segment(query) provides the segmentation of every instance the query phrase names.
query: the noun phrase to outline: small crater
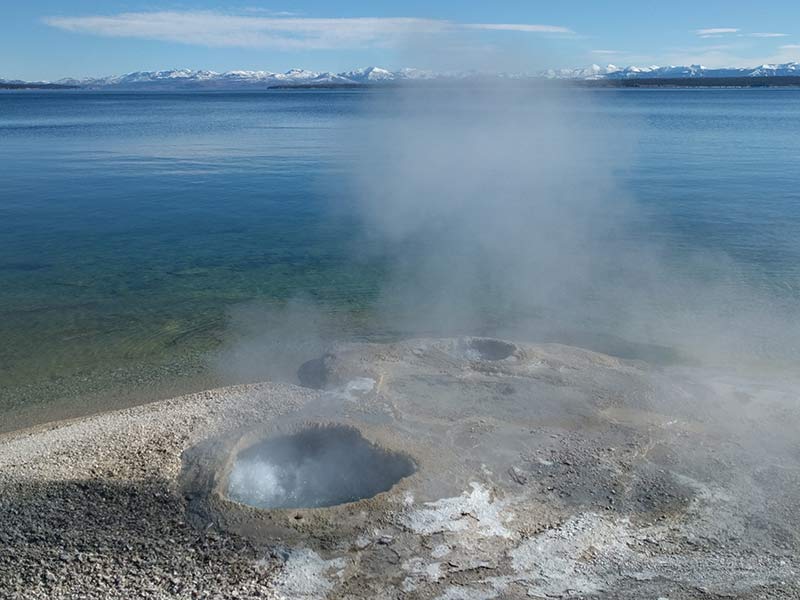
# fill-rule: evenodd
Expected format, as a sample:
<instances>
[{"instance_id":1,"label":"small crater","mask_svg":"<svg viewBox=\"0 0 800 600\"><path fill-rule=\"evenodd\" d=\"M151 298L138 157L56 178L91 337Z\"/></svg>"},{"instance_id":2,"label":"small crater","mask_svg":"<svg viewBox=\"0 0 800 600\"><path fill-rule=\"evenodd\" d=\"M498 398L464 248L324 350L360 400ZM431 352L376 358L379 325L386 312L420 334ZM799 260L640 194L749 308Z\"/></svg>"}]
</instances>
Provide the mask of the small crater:
<instances>
[{"instance_id":1,"label":"small crater","mask_svg":"<svg viewBox=\"0 0 800 600\"><path fill-rule=\"evenodd\" d=\"M323 389L327 382L327 376L323 357L304 362L299 368L297 372L297 376L300 383L303 387L315 389Z\"/></svg>"},{"instance_id":2,"label":"small crater","mask_svg":"<svg viewBox=\"0 0 800 600\"><path fill-rule=\"evenodd\" d=\"M472 339L469 344L471 350L478 355L480 360L491 361L498 361L503 360L513 355L517 348L513 344L493 339Z\"/></svg>"},{"instance_id":3,"label":"small crater","mask_svg":"<svg viewBox=\"0 0 800 600\"><path fill-rule=\"evenodd\" d=\"M386 450L365 439L357 429L341 425L315 425L293 434L280 436L265 440L240 452L236 458L228 482L228 496L237 502L264 509L313 508L329 507L372 497L388 490L402 479L414 473L415 465L409 457L403 454Z\"/></svg>"}]
</instances>

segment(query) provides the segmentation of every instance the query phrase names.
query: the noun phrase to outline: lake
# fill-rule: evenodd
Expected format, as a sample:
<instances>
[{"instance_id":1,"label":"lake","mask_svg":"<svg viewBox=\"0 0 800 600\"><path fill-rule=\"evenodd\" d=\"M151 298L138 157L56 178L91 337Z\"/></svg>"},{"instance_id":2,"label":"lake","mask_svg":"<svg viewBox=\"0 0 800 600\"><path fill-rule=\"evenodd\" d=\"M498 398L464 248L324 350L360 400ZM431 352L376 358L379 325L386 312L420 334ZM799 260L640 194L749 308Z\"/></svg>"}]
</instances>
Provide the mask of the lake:
<instances>
[{"instance_id":1,"label":"lake","mask_svg":"<svg viewBox=\"0 0 800 600\"><path fill-rule=\"evenodd\" d=\"M302 358L310 358L330 338L384 339L435 332L435 327L411 328L375 309L393 267L353 206L353 174L363 141L358 133L388 115L376 115L380 90L278 90L259 93L155 93L25 92L0 94L0 417L0 431L219 385L276 376ZM573 91L592 98L576 107L583 121L601 122L625 139L609 136L608 152L626 151L631 158L613 168L615 185L637 206L644 222L627 241L656 240L671 268L697 270L697 261L686 261L687 253L718 257L745 287L730 287L733 296L752 291L756 305L766 298L791 316L800 301L800 90L623 90ZM538 329L543 340L576 343L625 356L681 361L665 329L628 331L594 322L569 328ZM513 306L477 327L453 323L445 333L492 333L514 329ZM779 341L787 365L797 364L793 336ZM747 318L752 331L788 330ZM295 329L303 333L294 345L285 341ZM740 309L733 306L730 324L735 328Z\"/></svg>"}]
</instances>

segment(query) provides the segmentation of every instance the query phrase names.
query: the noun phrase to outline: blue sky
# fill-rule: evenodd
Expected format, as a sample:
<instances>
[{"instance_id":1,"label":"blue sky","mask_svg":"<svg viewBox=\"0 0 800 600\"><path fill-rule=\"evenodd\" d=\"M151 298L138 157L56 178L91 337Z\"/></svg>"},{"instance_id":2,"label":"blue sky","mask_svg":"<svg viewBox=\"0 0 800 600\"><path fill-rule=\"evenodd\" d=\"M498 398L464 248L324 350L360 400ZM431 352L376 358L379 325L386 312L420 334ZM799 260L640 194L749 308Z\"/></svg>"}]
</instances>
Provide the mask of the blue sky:
<instances>
[{"instance_id":1,"label":"blue sky","mask_svg":"<svg viewBox=\"0 0 800 600\"><path fill-rule=\"evenodd\" d=\"M247 69L283 71L293 67L339 71L361 66L413 67L443 70L472 68L522 71L612 63L619 65L702 64L708 66L753 66L768 62L800 61L800 2L793 0L765 2L681 0L665 1L625 0L609 1L467 0L343 1L303 0L263 1L70 0L8 0L0 4L0 79L52 80L67 76L98 76L138 70L185 68L218 70Z\"/></svg>"}]
</instances>

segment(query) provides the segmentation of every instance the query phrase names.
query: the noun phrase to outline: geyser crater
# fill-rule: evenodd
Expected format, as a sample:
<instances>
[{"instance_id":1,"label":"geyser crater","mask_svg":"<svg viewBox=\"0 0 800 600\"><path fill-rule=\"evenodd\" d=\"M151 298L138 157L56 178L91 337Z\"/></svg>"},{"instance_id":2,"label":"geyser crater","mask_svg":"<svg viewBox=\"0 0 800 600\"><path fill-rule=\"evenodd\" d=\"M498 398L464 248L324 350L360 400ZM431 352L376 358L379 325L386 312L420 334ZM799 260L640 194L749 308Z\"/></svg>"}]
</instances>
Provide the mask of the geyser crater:
<instances>
[{"instance_id":1,"label":"geyser crater","mask_svg":"<svg viewBox=\"0 0 800 600\"><path fill-rule=\"evenodd\" d=\"M478 360L493 361L499 361L504 360L512 356L516 350L516 346L510 343L498 340L487 338L476 338L469 341L469 347L471 354L477 355Z\"/></svg>"},{"instance_id":2,"label":"geyser crater","mask_svg":"<svg viewBox=\"0 0 800 600\"><path fill-rule=\"evenodd\" d=\"M370 498L390 489L402 479L413 474L416 469L414 461L407 455L385 449L364 438L359 430L352 426L338 425L312 425L293 433L269 438L244 449L236 455L228 478L227 495L234 501L261 509L295 509L328 507Z\"/></svg>"}]
</instances>

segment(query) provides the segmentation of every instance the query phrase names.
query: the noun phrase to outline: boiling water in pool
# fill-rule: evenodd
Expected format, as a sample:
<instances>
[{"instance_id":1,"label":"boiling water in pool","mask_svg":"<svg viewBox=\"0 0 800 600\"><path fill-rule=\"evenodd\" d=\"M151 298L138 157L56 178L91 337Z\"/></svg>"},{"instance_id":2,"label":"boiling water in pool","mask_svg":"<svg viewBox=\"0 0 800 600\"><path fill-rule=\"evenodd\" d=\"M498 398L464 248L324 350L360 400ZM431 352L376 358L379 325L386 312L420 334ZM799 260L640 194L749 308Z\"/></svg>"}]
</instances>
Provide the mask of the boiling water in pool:
<instances>
[{"instance_id":1,"label":"boiling water in pool","mask_svg":"<svg viewBox=\"0 0 800 600\"><path fill-rule=\"evenodd\" d=\"M228 495L235 501L260 508L315 508L332 506L374 496L391 488L396 482L414 472L414 464L407 456L382 449L363 438L358 429L342 426L314 426L293 434L268 439L243 451L237 456L229 478Z\"/></svg>"}]
</instances>

